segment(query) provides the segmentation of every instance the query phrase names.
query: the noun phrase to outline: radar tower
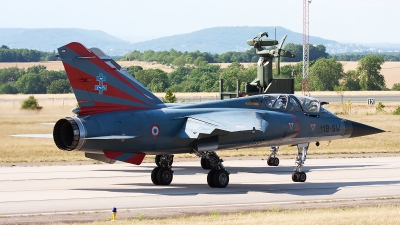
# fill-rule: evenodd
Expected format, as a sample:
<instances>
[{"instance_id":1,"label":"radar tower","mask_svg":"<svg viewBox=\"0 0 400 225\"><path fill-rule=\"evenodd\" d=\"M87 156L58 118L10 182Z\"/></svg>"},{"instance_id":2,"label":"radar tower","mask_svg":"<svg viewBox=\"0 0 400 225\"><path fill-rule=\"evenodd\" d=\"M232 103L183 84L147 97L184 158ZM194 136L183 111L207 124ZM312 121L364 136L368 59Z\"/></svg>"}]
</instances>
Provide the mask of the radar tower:
<instances>
[{"instance_id":1,"label":"radar tower","mask_svg":"<svg viewBox=\"0 0 400 225\"><path fill-rule=\"evenodd\" d=\"M309 6L312 0L303 0L303 67L302 88L302 93L303 95L307 95L309 96L310 87L309 72L309 22Z\"/></svg>"}]
</instances>

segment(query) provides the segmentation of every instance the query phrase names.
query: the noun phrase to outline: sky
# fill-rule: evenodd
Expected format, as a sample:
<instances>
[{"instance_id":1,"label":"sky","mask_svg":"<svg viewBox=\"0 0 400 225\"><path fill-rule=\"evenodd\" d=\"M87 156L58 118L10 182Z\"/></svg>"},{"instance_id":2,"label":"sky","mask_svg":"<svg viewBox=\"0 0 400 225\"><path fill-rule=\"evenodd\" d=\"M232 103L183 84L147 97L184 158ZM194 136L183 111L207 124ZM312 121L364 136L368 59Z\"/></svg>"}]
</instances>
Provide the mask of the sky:
<instances>
[{"instance_id":1,"label":"sky","mask_svg":"<svg viewBox=\"0 0 400 225\"><path fill-rule=\"evenodd\" d=\"M70 0L66 1L46 0L0 0L1 6L0 21L0 28L79 28L93 30L101 30L117 37L134 42L192 32L207 28L225 26L281 26L296 32L302 33L303 27L303 0L261 0L255 1L233 0L114 0ZM400 31L399 26L400 0L313 0L310 5L309 31L310 35L338 41L342 43L400 43Z\"/></svg>"}]
</instances>

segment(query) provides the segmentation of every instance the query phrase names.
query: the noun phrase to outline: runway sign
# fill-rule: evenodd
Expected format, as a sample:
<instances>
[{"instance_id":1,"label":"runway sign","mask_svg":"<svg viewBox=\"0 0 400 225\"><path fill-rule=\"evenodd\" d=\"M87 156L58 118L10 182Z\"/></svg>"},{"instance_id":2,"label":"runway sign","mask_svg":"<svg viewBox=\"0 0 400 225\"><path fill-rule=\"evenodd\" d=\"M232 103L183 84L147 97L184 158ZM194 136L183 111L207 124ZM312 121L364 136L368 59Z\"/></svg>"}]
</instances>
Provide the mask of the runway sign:
<instances>
[{"instance_id":1,"label":"runway sign","mask_svg":"<svg viewBox=\"0 0 400 225\"><path fill-rule=\"evenodd\" d=\"M369 98L367 99L368 105L374 105L375 103L375 102L374 98Z\"/></svg>"}]
</instances>

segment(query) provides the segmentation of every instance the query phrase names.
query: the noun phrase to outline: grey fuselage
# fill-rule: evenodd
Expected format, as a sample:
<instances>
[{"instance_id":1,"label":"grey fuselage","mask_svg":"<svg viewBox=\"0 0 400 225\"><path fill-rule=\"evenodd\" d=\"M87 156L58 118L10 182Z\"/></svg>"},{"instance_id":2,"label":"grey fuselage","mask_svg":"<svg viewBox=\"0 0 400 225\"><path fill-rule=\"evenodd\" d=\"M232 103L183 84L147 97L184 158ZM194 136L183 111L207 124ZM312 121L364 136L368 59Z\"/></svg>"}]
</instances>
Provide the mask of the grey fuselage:
<instances>
[{"instance_id":1,"label":"grey fuselage","mask_svg":"<svg viewBox=\"0 0 400 225\"><path fill-rule=\"evenodd\" d=\"M221 150L251 147L290 145L313 142L326 141L351 137L352 131L352 123L334 115L322 107L316 112L304 110L304 106L295 95L260 95L250 97L195 104L172 104L160 109L144 110L136 110L112 112L73 117L78 124L78 129L74 130L75 140L78 135L80 139L76 147L68 150L75 150L93 153L99 153L105 150L135 153L143 153L152 155L190 153L195 148L200 151L211 150ZM246 119L237 116L244 112L253 112L269 123L264 132L256 128L235 132L229 132L218 128L211 133L201 134L196 138L182 137L187 119L193 116L209 113L221 114L226 117L232 116L232 124L238 119ZM287 100L297 103L300 109L275 108L268 104L267 98L273 96L275 103L280 96L286 96ZM119 136L119 139L91 139L91 137L108 136ZM218 124L218 116L214 116L215 124ZM207 121L208 126L215 125ZM121 138L126 135L127 139ZM225 123L228 118L224 118Z\"/></svg>"}]
</instances>

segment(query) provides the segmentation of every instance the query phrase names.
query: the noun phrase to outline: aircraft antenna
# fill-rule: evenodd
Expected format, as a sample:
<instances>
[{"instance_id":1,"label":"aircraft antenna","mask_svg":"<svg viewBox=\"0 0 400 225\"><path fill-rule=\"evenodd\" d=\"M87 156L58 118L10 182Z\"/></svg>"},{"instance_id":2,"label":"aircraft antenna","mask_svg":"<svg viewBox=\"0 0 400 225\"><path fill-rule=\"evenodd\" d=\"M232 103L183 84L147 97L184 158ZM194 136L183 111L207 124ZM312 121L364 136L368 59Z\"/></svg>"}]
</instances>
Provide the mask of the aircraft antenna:
<instances>
[{"instance_id":1,"label":"aircraft antenna","mask_svg":"<svg viewBox=\"0 0 400 225\"><path fill-rule=\"evenodd\" d=\"M302 94L304 95L308 95L308 97L310 93L309 66L309 17L309 6L312 0L303 0L303 67L302 88Z\"/></svg>"}]
</instances>

